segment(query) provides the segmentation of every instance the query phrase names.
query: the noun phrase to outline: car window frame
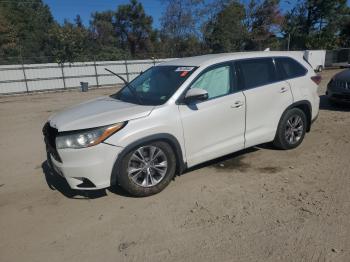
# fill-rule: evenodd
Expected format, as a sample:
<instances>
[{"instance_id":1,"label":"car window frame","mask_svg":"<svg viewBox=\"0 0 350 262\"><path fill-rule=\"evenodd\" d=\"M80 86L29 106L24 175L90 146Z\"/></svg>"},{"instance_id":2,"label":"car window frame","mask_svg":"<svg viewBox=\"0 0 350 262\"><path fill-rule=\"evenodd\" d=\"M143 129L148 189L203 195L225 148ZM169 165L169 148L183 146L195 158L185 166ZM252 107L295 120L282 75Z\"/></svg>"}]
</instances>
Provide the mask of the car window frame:
<instances>
[{"instance_id":1,"label":"car window frame","mask_svg":"<svg viewBox=\"0 0 350 262\"><path fill-rule=\"evenodd\" d=\"M273 57L274 63L276 68L276 72L278 75L278 70L280 70L283 72L284 76L284 78L280 80L283 81L292 79L306 76L308 73L308 69L298 61L295 59L291 57L287 56L276 56L278 57ZM299 76L289 77L288 76L283 67L282 67L279 69L278 68L277 64L278 62L279 61L275 60L279 58L284 58L289 59L295 62L301 66L305 70L304 74ZM304 60L304 57L303 58Z\"/></svg>"},{"instance_id":2,"label":"car window frame","mask_svg":"<svg viewBox=\"0 0 350 262\"><path fill-rule=\"evenodd\" d=\"M217 68L226 66L228 65L230 69L230 89L229 93L223 95L210 98L204 101L199 101L196 103L201 103L214 100L220 98L236 93L240 91L238 87L238 81L236 69L234 65L234 61L227 61L218 63L209 66L204 69L190 82L182 93L179 97L176 102L176 104L185 104L184 101L185 96L188 91L192 86L201 76L209 71L210 71Z\"/></svg>"},{"instance_id":3,"label":"car window frame","mask_svg":"<svg viewBox=\"0 0 350 262\"><path fill-rule=\"evenodd\" d=\"M240 59L235 60L237 70L238 78L238 86L240 89L240 91L244 91L253 89L261 87L267 85L279 82L284 80L279 80L278 77L276 66L274 62L274 57L270 56L266 56L268 57L256 57ZM265 84L259 85L253 87L247 88L246 85L243 74L242 69L239 63L245 61L256 60L260 60L263 59L267 59L271 60L274 78L274 80L269 82Z\"/></svg>"}]
</instances>

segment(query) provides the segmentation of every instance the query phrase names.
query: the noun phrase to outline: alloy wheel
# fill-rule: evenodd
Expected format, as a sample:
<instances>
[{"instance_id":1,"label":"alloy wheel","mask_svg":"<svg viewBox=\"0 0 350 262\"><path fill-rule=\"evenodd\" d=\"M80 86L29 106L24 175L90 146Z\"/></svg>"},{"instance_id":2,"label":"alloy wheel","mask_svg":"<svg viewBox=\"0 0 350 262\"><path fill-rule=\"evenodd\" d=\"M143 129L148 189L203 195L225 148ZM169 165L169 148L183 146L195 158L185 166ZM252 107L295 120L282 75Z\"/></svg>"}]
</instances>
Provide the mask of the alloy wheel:
<instances>
[{"instance_id":1,"label":"alloy wheel","mask_svg":"<svg viewBox=\"0 0 350 262\"><path fill-rule=\"evenodd\" d=\"M303 134L304 127L302 119L299 115L292 115L287 121L285 131L285 137L288 143L291 144L295 144L302 138Z\"/></svg>"},{"instance_id":2,"label":"alloy wheel","mask_svg":"<svg viewBox=\"0 0 350 262\"><path fill-rule=\"evenodd\" d=\"M127 173L133 182L142 187L151 187L156 185L161 182L166 174L168 167L168 163L167 158L165 154L159 147L153 146L144 146L135 150L131 156L129 161Z\"/></svg>"}]
</instances>

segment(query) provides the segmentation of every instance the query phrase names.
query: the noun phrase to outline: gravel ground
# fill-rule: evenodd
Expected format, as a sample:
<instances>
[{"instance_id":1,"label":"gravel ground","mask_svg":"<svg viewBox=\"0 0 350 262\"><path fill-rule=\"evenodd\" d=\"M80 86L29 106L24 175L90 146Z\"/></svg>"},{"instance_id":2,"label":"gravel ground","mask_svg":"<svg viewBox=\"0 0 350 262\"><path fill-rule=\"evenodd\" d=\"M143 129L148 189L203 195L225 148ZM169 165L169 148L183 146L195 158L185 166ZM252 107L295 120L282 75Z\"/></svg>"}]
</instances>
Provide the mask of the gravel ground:
<instances>
[{"instance_id":1,"label":"gravel ground","mask_svg":"<svg viewBox=\"0 0 350 262\"><path fill-rule=\"evenodd\" d=\"M261 146L239 152L197 167L178 177L160 194L146 198L131 198L119 189L109 189L87 194L70 190L63 181L48 175L41 129L49 115L70 105L99 96L113 93L113 89L92 90L86 93L76 91L15 96L0 98L0 233L0 261L13 261L136 261L350 261L350 109L331 107L324 96L326 82L338 71L330 70L322 73L324 80L320 88L321 106L319 118L299 148L289 151L279 151L267 146Z\"/></svg>"}]
</instances>

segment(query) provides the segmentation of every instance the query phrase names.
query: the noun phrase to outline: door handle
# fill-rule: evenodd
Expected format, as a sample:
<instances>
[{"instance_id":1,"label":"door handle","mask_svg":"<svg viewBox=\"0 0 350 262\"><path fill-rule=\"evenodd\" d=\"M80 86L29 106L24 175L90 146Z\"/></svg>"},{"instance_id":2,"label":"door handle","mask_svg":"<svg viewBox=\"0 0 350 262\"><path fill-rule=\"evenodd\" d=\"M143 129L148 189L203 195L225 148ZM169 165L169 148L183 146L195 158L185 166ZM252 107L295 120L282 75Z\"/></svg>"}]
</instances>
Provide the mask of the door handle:
<instances>
[{"instance_id":1,"label":"door handle","mask_svg":"<svg viewBox=\"0 0 350 262\"><path fill-rule=\"evenodd\" d=\"M243 106L245 104L241 101L237 101L233 104L235 105L231 105L231 108L239 108Z\"/></svg>"},{"instance_id":2,"label":"door handle","mask_svg":"<svg viewBox=\"0 0 350 262\"><path fill-rule=\"evenodd\" d=\"M280 89L280 93L284 93L288 91L288 88L287 87L283 87Z\"/></svg>"}]
</instances>

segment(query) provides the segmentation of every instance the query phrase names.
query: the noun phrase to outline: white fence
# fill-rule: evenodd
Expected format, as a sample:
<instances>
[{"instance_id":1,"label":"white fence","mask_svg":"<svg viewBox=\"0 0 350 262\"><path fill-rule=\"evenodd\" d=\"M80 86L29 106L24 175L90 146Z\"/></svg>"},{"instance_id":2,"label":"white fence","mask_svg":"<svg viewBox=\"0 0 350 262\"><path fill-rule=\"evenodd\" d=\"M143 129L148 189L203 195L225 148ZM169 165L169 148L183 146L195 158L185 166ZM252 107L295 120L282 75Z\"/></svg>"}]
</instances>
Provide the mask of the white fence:
<instances>
[{"instance_id":1,"label":"white fence","mask_svg":"<svg viewBox=\"0 0 350 262\"><path fill-rule=\"evenodd\" d=\"M155 60L136 60L114 61L84 62L57 64L56 63L42 64L10 65L0 65L0 94L5 94L27 92L47 90L75 88L80 86L80 82L88 82L90 86L94 86L98 87L102 86L119 84L123 81L104 70L107 68L121 75L128 80L131 80L143 71L156 64L161 62L170 60L172 59L159 59Z\"/></svg>"}]
</instances>

